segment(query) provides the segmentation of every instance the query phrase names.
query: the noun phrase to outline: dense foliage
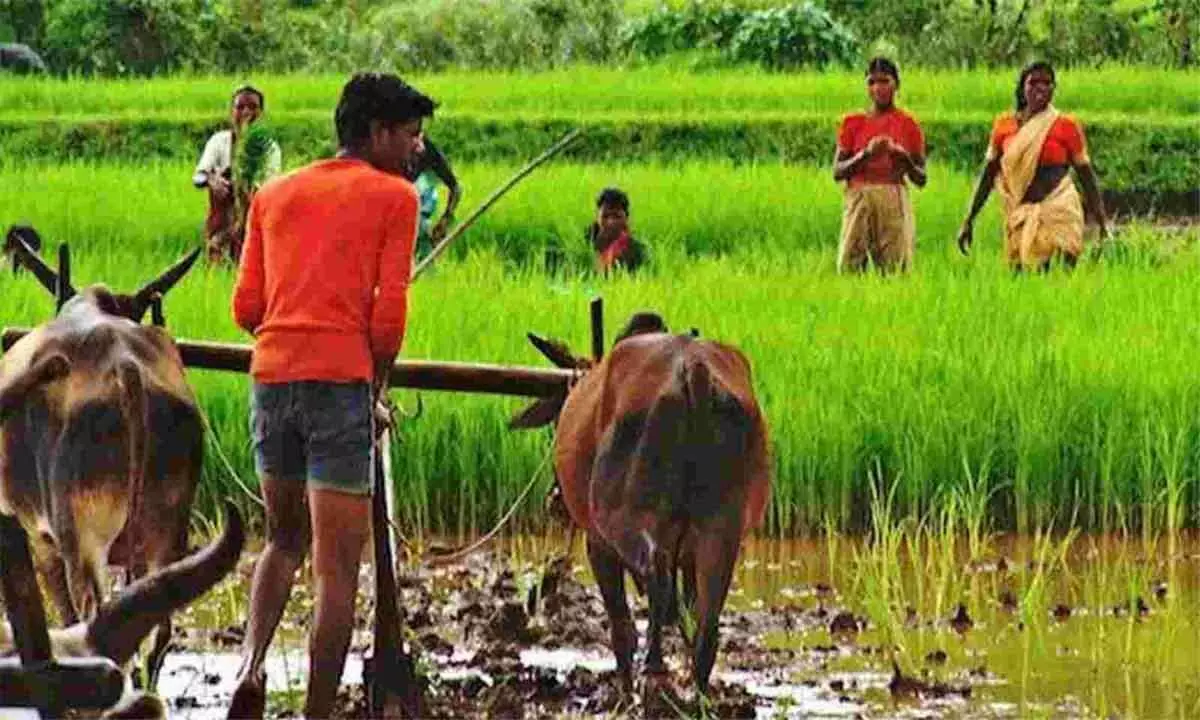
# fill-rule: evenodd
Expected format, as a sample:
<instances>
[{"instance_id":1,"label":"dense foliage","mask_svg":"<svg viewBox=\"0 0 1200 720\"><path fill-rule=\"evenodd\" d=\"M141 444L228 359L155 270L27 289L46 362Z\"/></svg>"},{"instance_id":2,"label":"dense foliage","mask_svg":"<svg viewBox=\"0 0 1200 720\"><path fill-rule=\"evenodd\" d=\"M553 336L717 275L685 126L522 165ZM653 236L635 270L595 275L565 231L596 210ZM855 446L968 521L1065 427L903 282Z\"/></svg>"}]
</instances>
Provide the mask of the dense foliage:
<instances>
[{"instance_id":1,"label":"dense foliage","mask_svg":"<svg viewBox=\"0 0 1200 720\"><path fill-rule=\"evenodd\" d=\"M1007 66L1042 56L1062 65L1093 66L1114 62L1180 67L1196 66L1200 27L1200 0L675 0L653 4L624 0L257 0L0 0L0 38L27 42L46 55L54 72L145 75L178 71L225 72L247 70L347 72L365 66L412 72L458 67L538 69L580 63L628 64L680 55L699 65L748 64L777 69L857 62L876 52L888 53L907 64L934 67Z\"/></svg>"}]
</instances>

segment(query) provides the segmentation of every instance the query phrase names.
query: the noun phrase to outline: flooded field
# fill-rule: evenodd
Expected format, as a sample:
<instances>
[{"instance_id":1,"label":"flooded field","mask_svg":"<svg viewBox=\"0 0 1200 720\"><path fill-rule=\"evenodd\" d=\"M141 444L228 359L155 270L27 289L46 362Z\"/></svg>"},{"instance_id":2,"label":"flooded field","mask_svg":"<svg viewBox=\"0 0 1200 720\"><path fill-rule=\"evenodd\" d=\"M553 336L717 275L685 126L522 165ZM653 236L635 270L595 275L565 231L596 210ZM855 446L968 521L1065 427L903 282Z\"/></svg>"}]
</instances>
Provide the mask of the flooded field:
<instances>
[{"instance_id":1,"label":"flooded field","mask_svg":"<svg viewBox=\"0 0 1200 720\"><path fill-rule=\"evenodd\" d=\"M1197 717L1200 713L1200 631L1194 620L1200 610L1200 539L1194 535L1023 537L941 535L898 529L872 542L835 536L809 541L749 540L722 621L714 694L702 706L687 687L688 663L677 631L667 632L671 680L624 695L614 682L605 616L579 541L572 556L547 563L566 547L562 537L510 539L449 567L405 566L401 605L425 683L428 717L721 717L748 718L835 717ZM248 553L240 571L179 619L178 650L170 655L161 685L176 718L223 718L232 685L253 553ZM312 599L299 582L267 668L271 693L267 711L275 717L291 716L302 705L305 672L304 635ZM362 716L361 657L370 644L371 570L364 568L359 620L345 674L342 703L346 716ZM640 631L646 630L646 604L628 584Z\"/></svg>"}]
</instances>

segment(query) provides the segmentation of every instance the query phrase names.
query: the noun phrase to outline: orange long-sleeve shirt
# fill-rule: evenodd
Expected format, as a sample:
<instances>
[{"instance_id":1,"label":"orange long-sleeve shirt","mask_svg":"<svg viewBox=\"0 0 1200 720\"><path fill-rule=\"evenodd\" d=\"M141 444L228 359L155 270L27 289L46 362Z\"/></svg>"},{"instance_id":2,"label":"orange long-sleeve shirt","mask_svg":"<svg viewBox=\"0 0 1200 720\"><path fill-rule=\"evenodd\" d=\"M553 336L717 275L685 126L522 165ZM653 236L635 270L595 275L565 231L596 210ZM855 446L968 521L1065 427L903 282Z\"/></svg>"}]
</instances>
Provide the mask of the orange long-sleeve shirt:
<instances>
[{"instance_id":1,"label":"orange long-sleeve shirt","mask_svg":"<svg viewBox=\"0 0 1200 720\"><path fill-rule=\"evenodd\" d=\"M364 161L346 158L319 161L268 183L255 194L248 215L246 237L232 302L232 313L239 326L256 336L250 374L259 382L272 383L306 380L371 380L374 360L393 359L402 343L407 317L407 296L419 206L417 191L407 180L375 169Z\"/></svg>"}]
</instances>

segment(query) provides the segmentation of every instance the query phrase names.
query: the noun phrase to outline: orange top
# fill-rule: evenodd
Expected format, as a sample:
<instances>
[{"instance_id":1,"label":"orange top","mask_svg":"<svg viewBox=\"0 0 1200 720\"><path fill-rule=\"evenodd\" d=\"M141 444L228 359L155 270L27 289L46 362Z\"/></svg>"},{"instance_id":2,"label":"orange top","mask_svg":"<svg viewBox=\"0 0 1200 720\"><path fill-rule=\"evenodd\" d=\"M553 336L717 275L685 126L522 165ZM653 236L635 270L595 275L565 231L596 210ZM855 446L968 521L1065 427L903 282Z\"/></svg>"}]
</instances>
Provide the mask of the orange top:
<instances>
[{"instance_id":1,"label":"orange top","mask_svg":"<svg viewBox=\"0 0 1200 720\"><path fill-rule=\"evenodd\" d=\"M237 324L256 336L251 371L256 381L270 383L306 380L351 381L372 379L374 358L392 360L400 348L406 324L408 289L419 206L417 191L407 180L376 169L362 160L346 158L320 161L267 183L255 195L248 214L246 238L231 308Z\"/></svg>"},{"instance_id":2,"label":"orange top","mask_svg":"<svg viewBox=\"0 0 1200 720\"><path fill-rule=\"evenodd\" d=\"M859 113L847 115L843 118L838 134L838 150L856 154L866 147L870 140L878 136L889 136L914 157L925 157L925 140L919 125L912 116L900 109L894 107L888 111L878 115ZM896 168L892 153L880 153L859 167L849 180L851 186L866 184L903 184L903 176Z\"/></svg>"},{"instance_id":3,"label":"orange top","mask_svg":"<svg viewBox=\"0 0 1200 720\"><path fill-rule=\"evenodd\" d=\"M1069 164L1085 164L1089 162L1084 136L1079 123L1072 117L1062 113L1054 122L1041 149L1038 162L1039 166L1059 166ZM1019 127L1015 113L1009 112L997 117L994 121L987 158L990 160L1000 156L1010 140L1018 132Z\"/></svg>"}]
</instances>

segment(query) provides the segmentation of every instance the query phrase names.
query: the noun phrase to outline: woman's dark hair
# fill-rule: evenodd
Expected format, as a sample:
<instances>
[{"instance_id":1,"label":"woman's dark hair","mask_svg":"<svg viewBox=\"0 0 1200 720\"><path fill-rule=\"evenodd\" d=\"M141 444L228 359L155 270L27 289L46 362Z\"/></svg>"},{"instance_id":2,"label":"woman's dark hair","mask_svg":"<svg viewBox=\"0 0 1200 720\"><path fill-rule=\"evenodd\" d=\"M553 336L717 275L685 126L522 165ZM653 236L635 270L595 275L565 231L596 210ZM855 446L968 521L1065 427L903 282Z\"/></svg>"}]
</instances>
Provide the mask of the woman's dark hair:
<instances>
[{"instance_id":1,"label":"woman's dark hair","mask_svg":"<svg viewBox=\"0 0 1200 720\"><path fill-rule=\"evenodd\" d=\"M874 73L884 73L890 75L894 80L896 87L900 88L900 78L898 69L894 62L887 58L880 56L876 56L869 60L865 75L867 77Z\"/></svg>"},{"instance_id":2,"label":"woman's dark hair","mask_svg":"<svg viewBox=\"0 0 1200 720\"><path fill-rule=\"evenodd\" d=\"M1056 82L1054 69L1048 61L1035 61L1024 67L1020 73L1017 82L1015 90L1015 96L1016 110L1020 111L1025 109L1026 105L1024 94L1024 85L1029 75L1036 71L1042 71L1048 74L1052 84Z\"/></svg>"},{"instance_id":3,"label":"woman's dark hair","mask_svg":"<svg viewBox=\"0 0 1200 720\"><path fill-rule=\"evenodd\" d=\"M360 147L370 136L370 126L372 121L391 126L434 115L435 102L394 75L386 73L357 73L345 85L335 112L335 123L339 144L347 148Z\"/></svg>"},{"instance_id":4,"label":"woman's dark hair","mask_svg":"<svg viewBox=\"0 0 1200 720\"><path fill-rule=\"evenodd\" d=\"M252 94L258 97L261 110L265 110L265 97L262 92L252 85L243 85L235 90L231 96L230 100L231 104L236 103L237 97L243 94Z\"/></svg>"},{"instance_id":5,"label":"woman's dark hair","mask_svg":"<svg viewBox=\"0 0 1200 720\"><path fill-rule=\"evenodd\" d=\"M626 193L619 189L614 187L609 187L602 190L597 199L596 204L597 208L606 206L613 207L619 207L627 213L629 212L629 199Z\"/></svg>"}]
</instances>

